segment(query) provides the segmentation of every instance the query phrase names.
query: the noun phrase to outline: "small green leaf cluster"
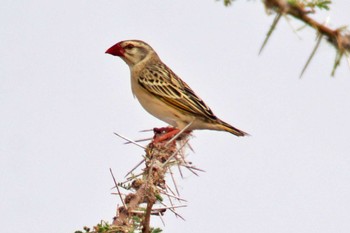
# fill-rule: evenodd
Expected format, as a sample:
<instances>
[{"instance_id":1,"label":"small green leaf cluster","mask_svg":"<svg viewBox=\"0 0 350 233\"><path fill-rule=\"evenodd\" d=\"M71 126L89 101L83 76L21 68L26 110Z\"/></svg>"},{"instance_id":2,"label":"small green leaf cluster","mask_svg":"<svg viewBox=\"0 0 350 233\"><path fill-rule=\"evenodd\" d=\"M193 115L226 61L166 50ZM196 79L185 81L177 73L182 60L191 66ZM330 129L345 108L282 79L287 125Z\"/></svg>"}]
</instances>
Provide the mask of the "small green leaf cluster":
<instances>
[{"instance_id":1,"label":"small green leaf cluster","mask_svg":"<svg viewBox=\"0 0 350 233\"><path fill-rule=\"evenodd\" d=\"M106 233L110 232L111 228L109 227L111 227L109 223L104 221L100 221L102 222L93 227L94 229L93 231L88 227L87 226L83 227L84 232L79 230L74 232L75 233Z\"/></svg>"}]
</instances>

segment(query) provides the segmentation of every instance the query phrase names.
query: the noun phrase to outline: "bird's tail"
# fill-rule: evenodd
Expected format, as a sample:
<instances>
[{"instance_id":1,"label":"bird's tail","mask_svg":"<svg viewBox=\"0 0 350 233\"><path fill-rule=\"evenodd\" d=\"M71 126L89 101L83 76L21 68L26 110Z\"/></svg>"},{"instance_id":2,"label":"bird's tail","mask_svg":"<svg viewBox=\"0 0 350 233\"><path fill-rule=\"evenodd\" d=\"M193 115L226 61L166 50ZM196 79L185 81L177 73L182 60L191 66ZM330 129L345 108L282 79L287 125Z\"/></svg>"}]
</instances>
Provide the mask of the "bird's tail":
<instances>
[{"instance_id":1,"label":"bird's tail","mask_svg":"<svg viewBox=\"0 0 350 233\"><path fill-rule=\"evenodd\" d=\"M249 136L249 134L237 128L236 128L229 124L221 120L219 120L218 125L221 130L226 131L237 136Z\"/></svg>"}]
</instances>

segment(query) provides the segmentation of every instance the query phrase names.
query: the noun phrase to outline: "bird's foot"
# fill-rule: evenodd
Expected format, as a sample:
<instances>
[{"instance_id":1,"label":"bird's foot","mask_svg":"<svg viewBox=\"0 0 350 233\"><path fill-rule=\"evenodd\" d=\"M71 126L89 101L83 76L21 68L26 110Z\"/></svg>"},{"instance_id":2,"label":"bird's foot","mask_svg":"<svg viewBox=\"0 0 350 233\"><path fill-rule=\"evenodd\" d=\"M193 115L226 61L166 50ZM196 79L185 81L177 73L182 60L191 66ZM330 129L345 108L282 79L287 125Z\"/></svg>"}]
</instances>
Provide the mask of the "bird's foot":
<instances>
[{"instance_id":1,"label":"bird's foot","mask_svg":"<svg viewBox=\"0 0 350 233\"><path fill-rule=\"evenodd\" d=\"M178 134L181 130L173 127L164 127L160 128L155 128L153 129L155 134L153 138L153 143L157 143L167 141L169 140ZM177 139L178 140L184 139L183 138L183 136L187 136L192 131L186 131L179 135Z\"/></svg>"},{"instance_id":2,"label":"bird's foot","mask_svg":"<svg viewBox=\"0 0 350 233\"><path fill-rule=\"evenodd\" d=\"M165 127L163 128L155 128L154 130L155 134L153 139L153 143L158 143L166 141L170 139L180 132L180 130L175 128L169 127Z\"/></svg>"},{"instance_id":3,"label":"bird's foot","mask_svg":"<svg viewBox=\"0 0 350 233\"><path fill-rule=\"evenodd\" d=\"M153 130L155 134L159 134L171 132L171 131L176 130L176 128L168 126L169 127L154 128L153 129Z\"/></svg>"}]
</instances>

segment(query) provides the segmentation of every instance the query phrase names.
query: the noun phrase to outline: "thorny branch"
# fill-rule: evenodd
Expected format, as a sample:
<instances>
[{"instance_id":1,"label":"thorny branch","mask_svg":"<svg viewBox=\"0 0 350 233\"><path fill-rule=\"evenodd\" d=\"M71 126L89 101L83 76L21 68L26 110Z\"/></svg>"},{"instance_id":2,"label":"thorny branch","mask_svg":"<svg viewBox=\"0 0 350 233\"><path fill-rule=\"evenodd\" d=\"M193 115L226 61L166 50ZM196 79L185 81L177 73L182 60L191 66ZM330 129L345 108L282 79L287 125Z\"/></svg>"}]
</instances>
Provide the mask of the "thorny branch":
<instances>
[{"instance_id":1,"label":"thorny branch","mask_svg":"<svg viewBox=\"0 0 350 233\"><path fill-rule=\"evenodd\" d=\"M290 15L304 22L308 25L316 30L319 38L323 37L336 48L339 59L336 59L332 73L334 75L335 70L338 66L341 58L344 54L349 56L350 52L350 33L343 27L335 29L332 29L326 25L318 22L309 16L311 12L314 13L314 9L305 4L308 1L274 0L262 0L265 5L266 9L271 10L275 12L279 15ZM310 57L311 59L315 51L315 49ZM310 61L309 58L307 65ZM315 48L319 47L317 45ZM319 40L317 43L319 44Z\"/></svg>"},{"instance_id":2,"label":"thorny branch","mask_svg":"<svg viewBox=\"0 0 350 233\"><path fill-rule=\"evenodd\" d=\"M346 51L350 52L350 33L344 31L344 28L332 29L327 26L323 24L318 22L309 16L310 13L313 13L313 11L307 9L303 3L296 2L292 3L285 0L264 0L264 3L267 9L270 9L280 14L287 14L292 16L304 22L308 25L316 29L320 34L324 35L331 44L335 46L338 50L342 52Z\"/></svg>"},{"instance_id":3,"label":"thorny branch","mask_svg":"<svg viewBox=\"0 0 350 233\"><path fill-rule=\"evenodd\" d=\"M153 229L150 223L151 219L151 215L162 217L167 210L171 210L178 218L185 219L177 213L176 209L187 206L180 203L187 201L180 197L175 179L171 170L171 166L183 166L191 170L201 170L195 167L188 162L184 154L184 147L188 145L188 141L189 134L185 132L181 132L168 139L158 142L158 138L163 137L167 130L163 132L155 132L155 137L145 148L134 141L118 134L116 135L133 144L145 149L145 154L144 159L127 174L126 181L117 183L112 171L110 170L117 192L112 194L117 194L121 198L122 206L117 207L117 213L111 225L104 222L94 227L94 231L86 231L92 233L96 232L121 233L140 232L145 233L160 232L160 229ZM166 175L170 175L176 195L171 189L167 183ZM133 173L138 166L143 166L141 173L135 176ZM120 187L128 191L128 194L122 194L119 188ZM181 204L175 206L175 202Z\"/></svg>"},{"instance_id":4,"label":"thorny branch","mask_svg":"<svg viewBox=\"0 0 350 233\"><path fill-rule=\"evenodd\" d=\"M335 29L332 29L326 25L318 22L309 16L311 12L314 13L314 9L305 4L308 1L284 0L264 0L264 2L266 9L271 10L277 13L277 15L290 15L302 21L317 31L318 37L319 39L302 72L302 75L317 49L322 37L326 38L326 40L336 48L337 52L336 59L333 68L332 72L332 76L334 76L335 70L339 66L341 58L345 54L349 60L350 50L350 33L343 27Z\"/></svg>"},{"instance_id":5,"label":"thorny branch","mask_svg":"<svg viewBox=\"0 0 350 233\"><path fill-rule=\"evenodd\" d=\"M270 37L278 22L281 16L285 16L289 15L303 22L307 25L315 29L317 33L318 41L317 39L316 45L302 72L304 72L311 59L315 53L322 38L324 38L331 44L336 48L337 53L332 72L332 76L334 76L335 70L339 66L341 58L345 55L348 57L348 61L350 66L350 33L346 27L341 27L333 29L326 25L317 21L309 16L313 13L315 13L315 8L317 7L321 9L328 9L328 5L332 2L328 0L313 0L315 1L307 0L262 0L263 3L268 12L274 12L277 14L271 27L268 33L261 49L259 53L261 52L266 43ZM234 0L224 0L224 3L226 6L231 5Z\"/></svg>"}]
</instances>

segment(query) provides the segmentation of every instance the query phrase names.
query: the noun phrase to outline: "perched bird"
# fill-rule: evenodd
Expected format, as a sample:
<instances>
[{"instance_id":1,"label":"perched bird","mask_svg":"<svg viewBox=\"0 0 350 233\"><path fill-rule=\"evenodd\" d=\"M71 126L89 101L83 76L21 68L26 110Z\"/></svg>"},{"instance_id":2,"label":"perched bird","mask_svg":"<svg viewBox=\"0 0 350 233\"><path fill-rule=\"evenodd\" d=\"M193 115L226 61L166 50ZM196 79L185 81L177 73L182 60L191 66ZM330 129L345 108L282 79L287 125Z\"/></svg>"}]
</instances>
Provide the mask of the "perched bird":
<instances>
[{"instance_id":1,"label":"perched bird","mask_svg":"<svg viewBox=\"0 0 350 233\"><path fill-rule=\"evenodd\" d=\"M144 42L139 40L126 40L118 43L109 48L106 53L116 56L118 56L128 64L131 74L131 85L132 91L144 109L154 116L163 121L176 128L178 133L178 131L185 128L189 131L199 129L204 129L226 131L238 136L244 136L248 134L240 130L221 120L213 114L212 110L203 102L187 84L183 81L168 67L163 63L151 46Z\"/></svg>"}]
</instances>

